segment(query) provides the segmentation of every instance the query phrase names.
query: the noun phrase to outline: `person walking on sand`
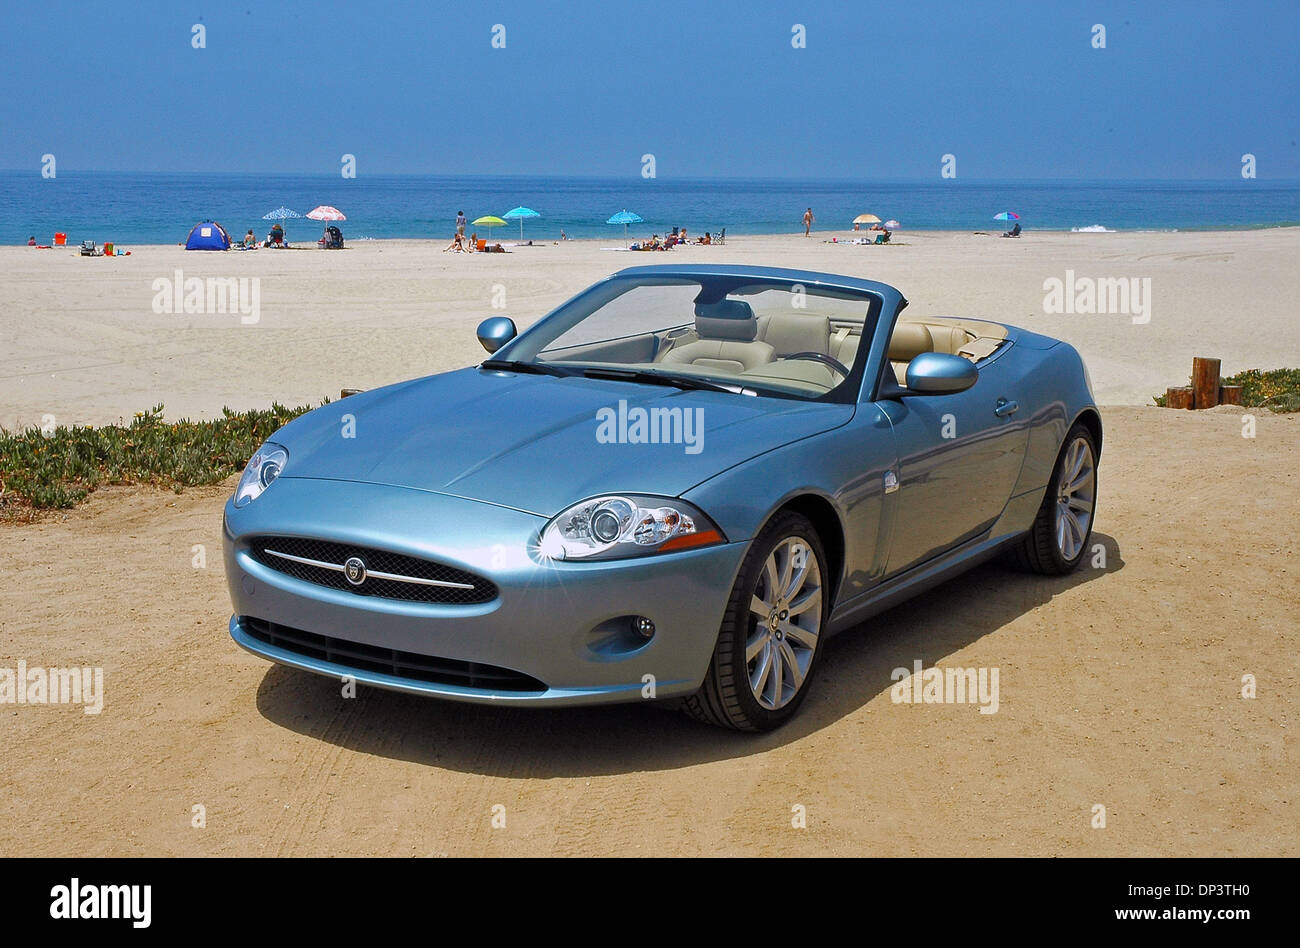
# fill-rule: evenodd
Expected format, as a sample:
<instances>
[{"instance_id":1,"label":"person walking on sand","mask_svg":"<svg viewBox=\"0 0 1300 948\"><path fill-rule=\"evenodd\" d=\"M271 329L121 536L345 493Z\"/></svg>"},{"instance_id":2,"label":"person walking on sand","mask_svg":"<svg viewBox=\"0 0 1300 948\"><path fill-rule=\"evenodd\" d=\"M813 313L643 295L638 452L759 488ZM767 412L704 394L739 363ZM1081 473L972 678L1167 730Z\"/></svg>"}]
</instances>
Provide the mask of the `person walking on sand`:
<instances>
[{"instance_id":1,"label":"person walking on sand","mask_svg":"<svg viewBox=\"0 0 1300 948\"><path fill-rule=\"evenodd\" d=\"M805 228L805 237L809 237L811 228L815 218L810 206L803 216L803 221Z\"/></svg>"},{"instance_id":2,"label":"person walking on sand","mask_svg":"<svg viewBox=\"0 0 1300 948\"><path fill-rule=\"evenodd\" d=\"M463 239L467 221L464 212L459 210L456 219L456 231Z\"/></svg>"}]
</instances>

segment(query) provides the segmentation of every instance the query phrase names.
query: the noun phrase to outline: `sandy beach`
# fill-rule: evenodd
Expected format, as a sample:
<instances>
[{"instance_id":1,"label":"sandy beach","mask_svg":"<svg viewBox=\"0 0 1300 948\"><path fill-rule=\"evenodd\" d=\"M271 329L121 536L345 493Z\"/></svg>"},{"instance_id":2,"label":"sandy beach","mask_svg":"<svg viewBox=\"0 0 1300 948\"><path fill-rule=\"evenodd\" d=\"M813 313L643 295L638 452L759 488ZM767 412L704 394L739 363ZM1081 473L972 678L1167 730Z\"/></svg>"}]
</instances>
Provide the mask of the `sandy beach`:
<instances>
[{"instance_id":1,"label":"sandy beach","mask_svg":"<svg viewBox=\"0 0 1300 948\"><path fill-rule=\"evenodd\" d=\"M486 315L510 314L522 328L594 280L625 266L685 261L777 265L852 274L893 283L910 301L909 313L983 316L1066 339L1083 353L1102 405L1142 405L1170 385L1185 384L1194 354L1222 358L1224 374L1300 362L1300 323L1293 307L1300 296L1300 228L1230 232L1158 233L1028 233L1018 241L961 233L898 233L892 246L825 244L831 236L849 240L851 232L790 236L734 236L725 247L686 246L662 253L611 252L621 239L509 247L511 254L443 254L441 241L360 241L341 252L307 250L206 253L159 246L133 246L131 257L80 258L75 251L0 247L6 300L0 326L0 426L10 429L54 418L57 424L113 423L162 402L169 417L213 417L224 405L239 409L316 403L346 387L368 388L476 363L484 356L473 329ZM246 324L238 313L155 313L156 280L175 282L178 269L184 280L258 278L258 321ZM1150 290L1145 313L1045 313L1045 281L1069 279L1136 279Z\"/></svg>"},{"instance_id":2,"label":"sandy beach","mask_svg":"<svg viewBox=\"0 0 1300 948\"><path fill-rule=\"evenodd\" d=\"M1243 439L1242 408L1186 413L1148 407L1151 395L1186 380L1193 355L1221 357L1225 373L1300 363L1300 229L1221 233L1032 233L1018 241L952 233L898 234L896 246L841 246L801 237L736 237L726 246L649 254L604 252L613 240L513 248L510 255L447 255L432 241L359 242L351 250L208 254L135 246L131 258L81 259L74 252L0 248L5 303L0 325L0 425L112 422L161 402L170 416L211 417L221 409L302 403L480 361L475 323L503 311L524 326L591 281L623 266L674 261L765 263L871 276L900 286L918 314L983 315L1070 340L1088 361L1107 429L1095 533L1105 561L1052 581L985 566L832 641L814 693L790 726L759 738L719 731L645 706L526 712L454 705L372 690L344 701L335 682L270 665L238 649L227 636L229 601L220 562L221 509L232 483L182 493L114 487L32 524L0 523L6 582L0 585L5 663L104 667L105 708L3 706L6 765L0 769L0 851L14 855L1300 855L1297 656L1300 416L1258 412L1256 437ZM968 706L908 706L890 702L890 671L920 656L928 664L1000 667L1003 707L991 717ZM1124 314L1044 314L1044 280L1078 277L1151 279L1149 322ZM153 280L259 277L260 317L155 313ZM507 807L509 831L490 828L495 805ZM790 828L793 806L806 807L807 830ZM1241 697L1246 674L1258 679L1258 697ZM1107 828L1092 828L1096 805L1106 806Z\"/></svg>"}]
</instances>

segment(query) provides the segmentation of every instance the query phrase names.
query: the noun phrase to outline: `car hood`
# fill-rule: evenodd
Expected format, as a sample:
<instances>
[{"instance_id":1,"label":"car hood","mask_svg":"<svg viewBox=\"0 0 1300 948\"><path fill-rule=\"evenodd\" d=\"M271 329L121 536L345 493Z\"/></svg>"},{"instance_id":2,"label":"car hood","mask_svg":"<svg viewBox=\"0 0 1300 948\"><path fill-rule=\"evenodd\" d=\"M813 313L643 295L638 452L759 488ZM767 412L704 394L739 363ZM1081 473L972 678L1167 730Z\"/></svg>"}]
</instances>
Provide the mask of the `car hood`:
<instances>
[{"instance_id":1,"label":"car hood","mask_svg":"<svg viewBox=\"0 0 1300 948\"><path fill-rule=\"evenodd\" d=\"M289 423L272 438L290 452L284 477L351 480L435 491L510 507L549 517L584 498L607 492L644 493L677 496L731 466L783 445L849 422L854 406L673 388L606 380L516 374L470 368L373 390L321 407ZM703 424L689 444L635 444L606 437L623 432L635 436L620 420L635 421L638 409L690 409L692 419Z\"/></svg>"}]
</instances>

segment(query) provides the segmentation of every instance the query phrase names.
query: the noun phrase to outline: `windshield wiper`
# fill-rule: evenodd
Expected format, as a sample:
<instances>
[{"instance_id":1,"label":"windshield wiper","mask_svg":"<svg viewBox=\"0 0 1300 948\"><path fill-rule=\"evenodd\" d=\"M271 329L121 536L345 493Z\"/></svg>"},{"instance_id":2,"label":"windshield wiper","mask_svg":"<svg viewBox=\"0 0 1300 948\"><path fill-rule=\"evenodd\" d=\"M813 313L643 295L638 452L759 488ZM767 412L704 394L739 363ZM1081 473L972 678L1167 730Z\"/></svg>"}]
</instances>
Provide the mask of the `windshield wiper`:
<instances>
[{"instance_id":1,"label":"windshield wiper","mask_svg":"<svg viewBox=\"0 0 1300 948\"><path fill-rule=\"evenodd\" d=\"M703 390L723 392L734 394L756 395L756 392L739 385L734 385L683 375L677 375L653 371L607 368L588 368L581 371L585 377L628 381L638 383L664 385L687 390Z\"/></svg>"},{"instance_id":2,"label":"windshield wiper","mask_svg":"<svg viewBox=\"0 0 1300 948\"><path fill-rule=\"evenodd\" d=\"M480 368L491 370L504 371L532 374L549 375L559 377L569 377L573 372L545 363L531 362L515 360L504 360L490 359L480 363Z\"/></svg>"}]
</instances>

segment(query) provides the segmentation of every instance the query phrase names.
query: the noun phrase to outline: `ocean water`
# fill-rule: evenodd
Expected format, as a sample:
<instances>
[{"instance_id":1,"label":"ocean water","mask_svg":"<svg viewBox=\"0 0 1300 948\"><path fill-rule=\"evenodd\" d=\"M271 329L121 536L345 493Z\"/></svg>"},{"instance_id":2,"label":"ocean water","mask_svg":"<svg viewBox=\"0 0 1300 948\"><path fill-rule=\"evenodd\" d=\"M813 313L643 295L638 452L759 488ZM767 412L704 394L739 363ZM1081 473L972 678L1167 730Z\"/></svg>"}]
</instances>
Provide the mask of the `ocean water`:
<instances>
[{"instance_id":1,"label":"ocean water","mask_svg":"<svg viewBox=\"0 0 1300 948\"><path fill-rule=\"evenodd\" d=\"M800 232L803 209L812 206L818 230L849 229L853 217L864 212L899 221L905 230L999 230L1006 226L991 219L1002 210L1017 212L1026 230L1176 230L1258 228L1300 224L1300 182L1233 180L1221 182L909 182L757 180L706 180L516 176L365 175L357 178L285 174L115 173L61 171L51 180L34 171L0 171L0 244L22 244L32 235L45 244L60 230L75 244L85 239L131 244L183 243L192 224L205 219L219 220L236 239L251 227L260 238L271 226L261 216L283 204L303 214L320 204L335 205L349 217L341 226L347 239L413 238L450 239L458 209L472 219L525 205L542 215L524 222L524 238L554 240L564 231L571 237L621 240L624 228L603 222L625 207L646 219L629 230L636 237L685 225L692 234L726 228L729 235ZM312 221L290 221L286 225L291 240L315 241L323 226ZM492 233L503 240L520 238L517 222Z\"/></svg>"}]
</instances>

